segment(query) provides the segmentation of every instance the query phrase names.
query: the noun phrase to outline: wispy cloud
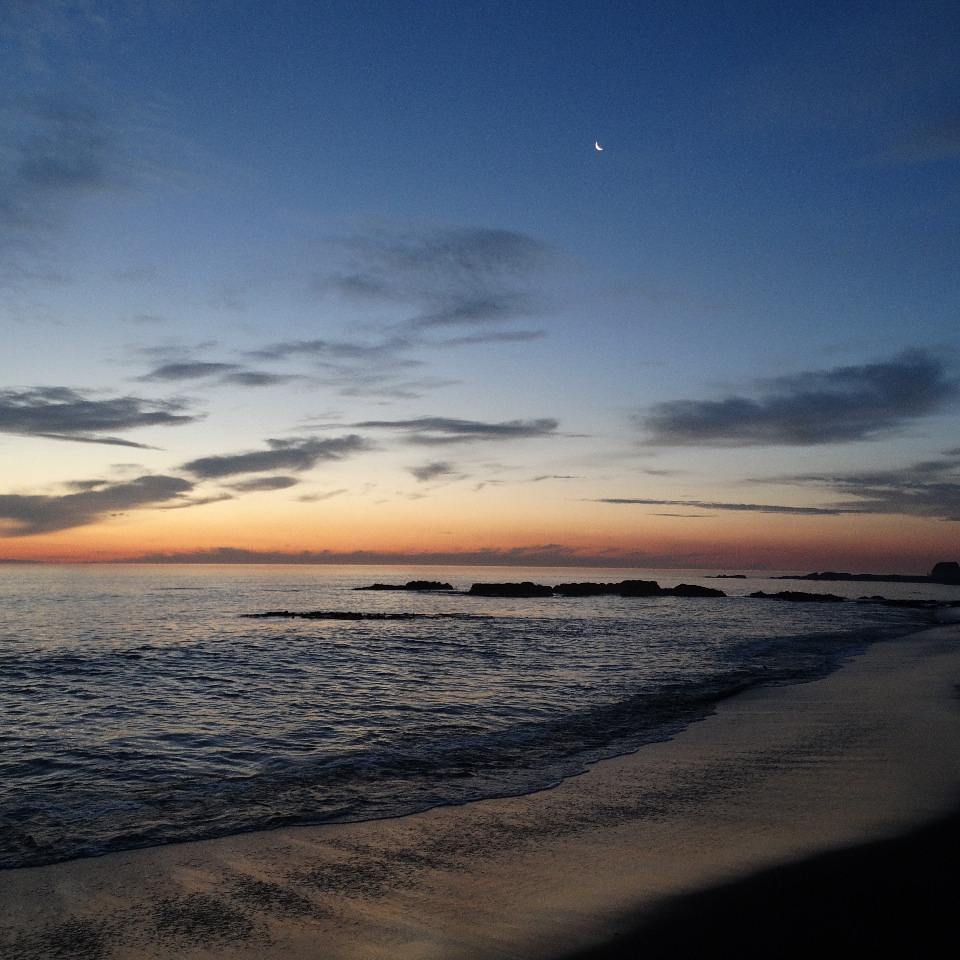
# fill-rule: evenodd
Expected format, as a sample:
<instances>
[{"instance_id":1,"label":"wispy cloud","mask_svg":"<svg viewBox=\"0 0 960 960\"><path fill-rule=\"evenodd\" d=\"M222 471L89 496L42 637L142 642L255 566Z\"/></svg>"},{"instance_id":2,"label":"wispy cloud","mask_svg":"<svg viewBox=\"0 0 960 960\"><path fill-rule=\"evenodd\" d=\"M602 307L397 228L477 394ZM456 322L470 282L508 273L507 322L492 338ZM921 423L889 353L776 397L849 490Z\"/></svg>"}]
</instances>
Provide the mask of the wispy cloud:
<instances>
[{"instance_id":1,"label":"wispy cloud","mask_svg":"<svg viewBox=\"0 0 960 960\"><path fill-rule=\"evenodd\" d=\"M317 276L317 291L333 292L345 298L390 305L406 311L404 323L411 329L458 326L475 326L512 320L535 312L539 305L531 282L556 257L552 248L526 235L514 231L473 227L374 231L342 241L340 247L347 261L345 270Z\"/></svg>"},{"instance_id":2,"label":"wispy cloud","mask_svg":"<svg viewBox=\"0 0 960 960\"><path fill-rule=\"evenodd\" d=\"M818 473L779 478L779 482L820 488L834 496L850 498L840 504L851 511L937 518L954 521L960 520L960 450L947 450L941 458L919 462L897 469L830 474Z\"/></svg>"},{"instance_id":3,"label":"wispy cloud","mask_svg":"<svg viewBox=\"0 0 960 960\"><path fill-rule=\"evenodd\" d=\"M452 463L445 461L436 461L408 468L408 471L420 482L427 482L446 477L458 476L457 471Z\"/></svg>"},{"instance_id":4,"label":"wispy cloud","mask_svg":"<svg viewBox=\"0 0 960 960\"><path fill-rule=\"evenodd\" d=\"M171 401L151 401L132 396L126 396L107 399L92 399L80 392L66 387L32 387L23 390L0 390L0 432L80 442L139 447L144 445L102 434L105 432L121 431L150 426L177 426L195 421L197 417L180 412L184 409L182 403Z\"/></svg>"},{"instance_id":5,"label":"wispy cloud","mask_svg":"<svg viewBox=\"0 0 960 960\"><path fill-rule=\"evenodd\" d=\"M306 471L321 462L341 460L350 455L370 448L368 441L358 435L352 434L340 437L324 439L310 438L282 439L270 439L266 441L269 449L242 453L204 457L192 460L182 465L182 469L198 478L214 479L241 474L281 470Z\"/></svg>"},{"instance_id":6,"label":"wispy cloud","mask_svg":"<svg viewBox=\"0 0 960 960\"><path fill-rule=\"evenodd\" d=\"M529 482L536 483L547 481L555 481L578 480L583 479L583 477L578 475L552 474L542 474L530 478Z\"/></svg>"},{"instance_id":7,"label":"wispy cloud","mask_svg":"<svg viewBox=\"0 0 960 960\"><path fill-rule=\"evenodd\" d=\"M178 510L202 506L236 499L229 492L204 497L193 497L188 499L178 500L172 503L160 506L156 509L163 510Z\"/></svg>"},{"instance_id":8,"label":"wispy cloud","mask_svg":"<svg viewBox=\"0 0 960 960\"><path fill-rule=\"evenodd\" d=\"M296 497L296 501L306 503L321 502L339 496L348 492L348 488L340 488L330 491L305 494Z\"/></svg>"},{"instance_id":9,"label":"wispy cloud","mask_svg":"<svg viewBox=\"0 0 960 960\"><path fill-rule=\"evenodd\" d=\"M392 337L378 340L338 340L318 339L281 341L247 353L248 357L262 361L308 360L314 369L307 378L313 383L334 389L344 396L377 398L382 400L419 399L424 393L454 383L449 379L412 374L426 365L424 361L411 355L412 351L425 344L406 337Z\"/></svg>"},{"instance_id":10,"label":"wispy cloud","mask_svg":"<svg viewBox=\"0 0 960 960\"><path fill-rule=\"evenodd\" d=\"M237 386L254 388L265 387L288 383L302 378L295 375L280 374L264 371L242 369L224 374L219 380L219 383Z\"/></svg>"},{"instance_id":11,"label":"wispy cloud","mask_svg":"<svg viewBox=\"0 0 960 960\"><path fill-rule=\"evenodd\" d=\"M251 358L263 360L276 360L294 357L305 357L316 360L331 362L354 361L395 361L400 353L411 346L411 341L405 338L393 337L376 341L352 341L321 339L306 339L282 341L268 345L248 353Z\"/></svg>"},{"instance_id":12,"label":"wispy cloud","mask_svg":"<svg viewBox=\"0 0 960 960\"><path fill-rule=\"evenodd\" d=\"M311 338L278 341L247 353L251 361L309 361L315 370L310 379L350 397L370 397L385 400L413 399L456 381L415 372L427 365L423 355L440 350L476 348L490 344L521 345L544 337L544 330L504 329L511 322L541 311L535 281L556 256L549 247L521 233L479 228L375 230L332 243L330 258L341 261L340 267L316 276L313 286L320 295L340 297L371 309L370 328L381 330L379 335Z\"/></svg>"},{"instance_id":13,"label":"wispy cloud","mask_svg":"<svg viewBox=\"0 0 960 960\"><path fill-rule=\"evenodd\" d=\"M438 445L467 442L536 438L554 435L559 425L557 420L549 418L495 422L487 422L432 416L403 420L371 420L352 424L354 428L383 429L401 432L408 443L428 445Z\"/></svg>"},{"instance_id":14,"label":"wispy cloud","mask_svg":"<svg viewBox=\"0 0 960 960\"><path fill-rule=\"evenodd\" d=\"M236 364L213 362L176 362L162 365L137 379L144 381L174 382L201 379L220 375L238 369Z\"/></svg>"},{"instance_id":15,"label":"wispy cloud","mask_svg":"<svg viewBox=\"0 0 960 960\"><path fill-rule=\"evenodd\" d=\"M137 379L146 382L207 381L208 385L229 385L247 387L263 387L286 383L300 378L293 375L245 369L236 364L223 362L182 361L165 363Z\"/></svg>"},{"instance_id":16,"label":"wispy cloud","mask_svg":"<svg viewBox=\"0 0 960 960\"><path fill-rule=\"evenodd\" d=\"M796 515L827 516L863 512L856 508L813 507L767 504L662 499L642 498L595 498L591 502L619 505L672 506L699 509ZM675 514L658 514L666 516L675 516Z\"/></svg>"},{"instance_id":17,"label":"wispy cloud","mask_svg":"<svg viewBox=\"0 0 960 960\"><path fill-rule=\"evenodd\" d=\"M547 333L543 330L492 330L477 333L437 340L429 341L428 345L440 348L448 348L503 343L527 343L545 338Z\"/></svg>"},{"instance_id":18,"label":"wispy cloud","mask_svg":"<svg viewBox=\"0 0 960 960\"><path fill-rule=\"evenodd\" d=\"M253 478L232 484L230 489L240 492L261 492L287 489L300 483L300 479L295 477L280 475L271 477Z\"/></svg>"},{"instance_id":19,"label":"wispy cloud","mask_svg":"<svg viewBox=\"0 0 960 960\"><path fill-rule=\"evenodd\" d=\"M61 495L0 495L0 535L8 537L27 536L74 528L94 523L116 513L167 503L181 498L193 490L193 484L183 478L161 475L146 475L127 482L113 483L98 482L88 489Z\"/></svg>"},{"instance_id":20,"label":"wispy cloud","mask_svg":"<svg viewBox=\"0 0 960 960\"><path fill-rule=\"evenodd\" d=\"M647 442L654 445L748 446L753 445L809 445L870 440L889 435L915 419L937 412L958 395L958 382L941 359L921 350L911 350L877 363L806 372L759 382L752 396L734 395L718 400L678 400L658 404L637 420L650 433Z\"/></svg>"},{"instance_id":21,"label":"wispy cloud","mask_svg":"<svg viewBox=\"0 0 960 960\"><path fill-rule=\"evenodd\" d=\"M102 116L95 110L68 96L49 96L28 101L0 99L0 137L4 145L0 152L0 281L9 281L31 273L34 269L28 257L37 255L37 244L50 238L51 233L62 220L70 202L87 194L102 191L121 180L116 165L117 150L114 136Z\"/></svg>"}]
</instances>

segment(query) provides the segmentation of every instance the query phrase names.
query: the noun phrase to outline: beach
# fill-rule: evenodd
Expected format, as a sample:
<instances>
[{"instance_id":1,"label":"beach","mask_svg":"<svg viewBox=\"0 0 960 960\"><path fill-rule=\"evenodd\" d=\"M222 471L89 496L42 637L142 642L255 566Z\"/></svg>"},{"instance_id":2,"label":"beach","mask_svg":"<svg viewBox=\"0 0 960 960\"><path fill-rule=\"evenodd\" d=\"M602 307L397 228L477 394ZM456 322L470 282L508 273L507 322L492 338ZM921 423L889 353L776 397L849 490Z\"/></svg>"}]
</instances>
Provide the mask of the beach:
<instances>
[{"instance_id":1,"label":"beach","mask_svg":"<svg viewBox=\"0 0 960 960\"><path fill-rule=\"evenodd\" d=\"M766 870L806 863L807 879L822 854L905 835L954 811L960 798L960 702L960 625L946 625L874 645L827 677L806 683L754 689L721 702L713 714L664 741L592 766L587 772L535 793L443 807L395 819L274 830L119 853L0 873L0 953L9 960L190 957L389 958L558 958L590 950L614 957L636 938L690 909L705 910L737 888L747 906L758 898L740 885ZM802 882L784 883L794 903L806 896ZM930 839L898 840L903 857ZM815 932L817 912L801 911ZM861 888L877 880L860 870Z\"/></svg>"}]
</instances>

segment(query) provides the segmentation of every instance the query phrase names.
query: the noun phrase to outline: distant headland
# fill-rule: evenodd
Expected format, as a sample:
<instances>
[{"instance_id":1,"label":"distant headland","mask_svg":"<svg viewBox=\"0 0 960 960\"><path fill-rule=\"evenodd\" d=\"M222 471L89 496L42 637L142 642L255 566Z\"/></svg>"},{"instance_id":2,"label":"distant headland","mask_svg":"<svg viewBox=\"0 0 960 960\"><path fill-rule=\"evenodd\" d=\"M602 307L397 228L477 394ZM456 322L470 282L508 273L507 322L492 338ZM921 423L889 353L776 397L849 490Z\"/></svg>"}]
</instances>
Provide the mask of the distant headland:
<instances>
[{"instance_id":1,"label":"distant headland","mask_svg":"<svg viewBox=\"0 0 960 960\"><path fill-rule=\"evenodd\" d=\"M773 577L770 579L783 579L817 581L857 581L914 583L952 585L960 585L960 563L952 561L943 561L935 564L928 576L913 576L909 575L852 573L827 571L810 573L805 575L786 575Z\"/></svg>"}]
</instances>

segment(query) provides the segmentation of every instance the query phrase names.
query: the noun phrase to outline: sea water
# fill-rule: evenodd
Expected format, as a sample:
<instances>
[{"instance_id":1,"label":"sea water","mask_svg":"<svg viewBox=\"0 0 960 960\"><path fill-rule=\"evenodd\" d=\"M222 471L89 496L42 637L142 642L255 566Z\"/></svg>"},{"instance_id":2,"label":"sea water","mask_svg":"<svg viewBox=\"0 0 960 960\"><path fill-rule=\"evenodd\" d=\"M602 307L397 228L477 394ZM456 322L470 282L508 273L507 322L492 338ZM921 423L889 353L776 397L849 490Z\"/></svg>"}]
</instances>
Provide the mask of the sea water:
<instances>
[{"instance_id":1,"label":"sea water","mask_svg":"<svg viewBox=\"0 0 960 960\"><path fill-rule=\"evenodd\" d=\"M754 575L745 580L708 580L702 571L283 566L0 565L0 868L34 865L123 849L289 825L384 817L485 797L531 791L582 771L590 762L664 739L710 712L719 700L756 684L797 682L823 675L876 639L909 632L925 621L925 612L854 604L793 604L747 598L751 590L797 589L798 585ZM417 578L444 579L463 592L474 582L533 580L549 584L582 580L657 579L664 587L685 581L722 588L732 595L722 599L657 598L495 599L452 593L368 592L353 589L377 581L400 583ZM278 609L424 614L409 620L248 619L242 615ZM947 589L924 585L802 584L802 589L858 596L865 592L897 596L935 596Z\"/></svg>"}]
</instances>

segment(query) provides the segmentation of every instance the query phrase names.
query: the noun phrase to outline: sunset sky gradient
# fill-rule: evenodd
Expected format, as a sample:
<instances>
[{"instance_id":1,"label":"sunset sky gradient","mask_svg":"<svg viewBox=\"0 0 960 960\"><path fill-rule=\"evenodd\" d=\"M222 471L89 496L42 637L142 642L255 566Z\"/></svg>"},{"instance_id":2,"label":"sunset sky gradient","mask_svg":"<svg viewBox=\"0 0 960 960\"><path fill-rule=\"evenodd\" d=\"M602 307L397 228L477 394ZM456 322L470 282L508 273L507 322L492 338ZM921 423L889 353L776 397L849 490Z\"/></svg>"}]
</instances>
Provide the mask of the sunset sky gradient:
<instances>
[{"instance_id":1,"label":"sunset sky gradient","mask_svg":"<svg viewBox=\"0 0 960 960\"><path fill-rule=\"evenodd\" d=\"M957 347L960 246L960 8L954 3L672 3L130 2L0 0L0 558L56 560L167 559L478 562L921 572L960 553L960 386Z\"/></svg>"}]
</instances>

